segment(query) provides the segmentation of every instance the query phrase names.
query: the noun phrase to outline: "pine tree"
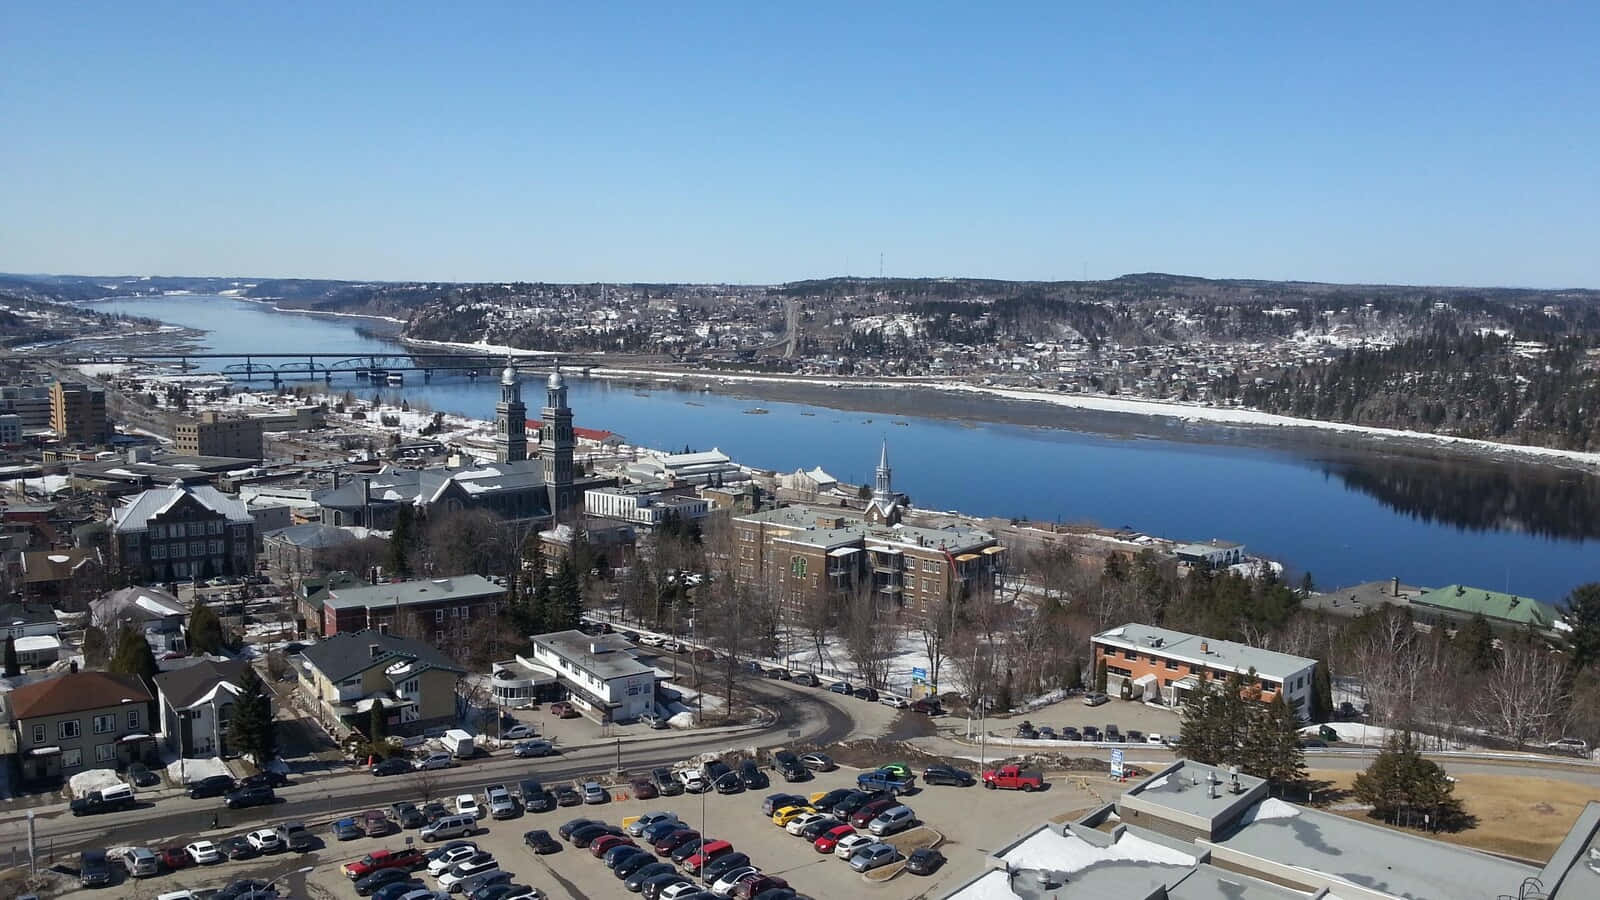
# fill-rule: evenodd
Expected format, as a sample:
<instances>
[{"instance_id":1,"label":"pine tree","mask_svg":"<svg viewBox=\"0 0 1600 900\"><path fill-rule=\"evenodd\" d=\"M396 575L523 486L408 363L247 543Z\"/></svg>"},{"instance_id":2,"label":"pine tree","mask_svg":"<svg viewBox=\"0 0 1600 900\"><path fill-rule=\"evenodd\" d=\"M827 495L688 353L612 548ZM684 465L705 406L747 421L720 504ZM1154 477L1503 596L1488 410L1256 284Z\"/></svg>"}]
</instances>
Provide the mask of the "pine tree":
<instances>
[{"instance_id":1,"label":"pine tree","mask_svg":"<svg viewBox=\"0 0 1600 900\"><path fill-rule=\"evenodd\" d=\"M239 682L240 694L235 703L233 716L229 726L228 741L233 750L251 756L259 767L276 754L276 734L272 711L270 694L254 668L246 666Z\"/></svg>"},{"instance_id":2,"label":"pine tree","mask_svg":"<svg viewBox=\"0 0 1600 900\"><path fill-rule=\"evenodd\" d=\"M107 666L107 670L113 673L139 675L149 689L154 690L153 679L160 669L148 641L142 632L131 627L125 626L119 631L116 649Z\"/></svg>"},{"instance_id":3,"label":"pine tree","mask_svg":"<svg viewBox=\"0 0 1600 900\"><path fill-rule=\"evenodd\" d=\"M1391 823L1404 825L1427 824L1433 827L1454 828L1461 822L1464 812L1459 799L1453 796L1453 785L1442 767L1422 756L1408 731L1392 737L1367 770L1357 775L1353 784L1353 793L1360 800L1373 806L1373 815Z\"/></svg>"},{"instance_id":4,"label":"pine tree","mask_svg":"<svg viewBox=\"0 0 1600 900\"><path fill-rule=\"evenodd\" d=\"M1282 784L1302 780L1304 771L1303 752L1298 745L1299 719L1281 693L1271 702L1260 702L1261 689L1254 675L1231 674L1224 682L1209 682L1185 704L1177 749L1182 756L1210 765L1237 766L1248 774Z\"/></svg>"},{"instance_id":5,"label":"pine tree","mask_svg":"<svg viewBox=\"0 0 1600 900\"><path fill-rule=\"evenodd\" d=\"M1567 641L1573 671L1580 671L1600 661L1600 582L1593 582L1579 586L1571 591L1563 603L1562 613L1571 629Z\"/></svg>"},{"instance_id":6,"label":"pine tree","mask_svg":"<svg viewBox=\"0 0 1600 900\"><path fill-rule=\"evenodd\" d=\"M1498 660L1498 654L1494 646L1494 633L1487 619L1481 613L1475 615L1459 629L1452 642L1453 646L1474 672L1482 672L1494 667Z\"/></svg>"},{"instance_id":7,"label":"pine tree","mask_svg":"<svg viewBox=\"0 0 1600 900\"><path fill-rule=\"evenodd\" d=\"M1266 703L1251 703L1249 741L1242 768L1251 774L1265 778L1279 786L1302 782L1306 776L1303 751L1299 744L1300 720L1281 691L1274 700Z\"/></svg>"},{"instance_id":8,"label":"pine tree","mask_svg":"<svg viewBox=\"0 0 1600 900\"><path fill-rule=\"evenodd\" d=\"M401 503L397 510L395 524L391 531L388 560L391 574L400 578L408 578L411 574L409 556L414 537L414 528L413 513L409 504Z\"/></svg>"},{"instance_id":9,"label":"pine tree","mask_svg":"<svg viewBox=\"0 0 1600 900\"><path fill-rule=\"evenodd\" d=\"M1313 721L1320 722L1332 718L1335 709L1332 698L1331 679L1329 666L1325 661L1319 660L1314 671L1312 699L1315 705L1312 715Z\"/></svg>"},{"instance_id":10,"label":"pine tree","mask_svg":"<svg viewBox=\"0 0 1600 900\"><path fill-rule=\"evenodd\" d=\"M550 586L549 596L544 608L545 628L550 631L576 629L581 622L582 601L578 575L574 561L569 556L564 558Z\"/></svg>"},{"instance_id":11,"label":"pine tree","mask_svg":"<svg viewBox=\"0 0 1600 900\"><path fill-rule=\"evenodd\" d=\"M4 650L4 677L14 677L21 674L20 664L18 658L13 635L7 634Z\"/></svg>"},{"instance_id":12,"label":"pine tree","mask_svg":"<svg viewBox=\"0 0 1600 900\"><path fill-rule=\"evenodd\" d=\"M1107 670L1107 663L1103 657L1096 660L1094 671L1094 690L1103 693L1106 691L1108 681Z\"/></svg>"},{"instance_id":13,"label":"pine tree","mask_svg":"<svg viewBox=\"0 0 1600 900\"><path fill-rule=\"evenodd\" d=\"M109 662L110 647L106 633L101 628L91 625L85 628L82 649L86 665L90 668L104 668Z\"/></svg>"},{"instance_id":14,"label":"pine tree","mask_svg":"<svg viewBox=\"0 0 1600 900\"><path fill-rule=\"evenodd\" d=\"M387 736L387 713L381 698L375 698L369 714L368 737L370 744L380 744L384 742Z\"/></svg>"},{"instance_id":15,"label":"pine tree","mask_svg":"<svg viewBox=\"0 0 1600 900\"><path fill-rule=\"evenodd\" d=\"M191 649L207 653L219 653L225 648L226 642L221 620L213 609L204 603L196 601L188 623L187 641Z\"/></svg>"}]
</instances>

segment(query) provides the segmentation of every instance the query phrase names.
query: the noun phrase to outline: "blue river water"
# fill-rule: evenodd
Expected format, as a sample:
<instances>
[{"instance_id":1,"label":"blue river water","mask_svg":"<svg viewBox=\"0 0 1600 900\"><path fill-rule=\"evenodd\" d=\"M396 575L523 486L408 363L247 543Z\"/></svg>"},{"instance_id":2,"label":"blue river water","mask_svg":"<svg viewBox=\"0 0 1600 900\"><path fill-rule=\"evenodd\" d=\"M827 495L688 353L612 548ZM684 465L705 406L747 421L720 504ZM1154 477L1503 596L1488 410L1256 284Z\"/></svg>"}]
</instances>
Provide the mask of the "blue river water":
<instances>
[{"instance_id":1,"label":"blue river water","mask_svg":"<svg viewBox=\"0 0 1600 900\"><path fill-rule=\"evenodd\" d=\"M1220 426L1187 426L1126 416L1102 416L1068 427L1030 425L1028 408L1010 405L1009 423L943 418L925 403L902 404L889 392L871 410L830 408L826 393L805 403L679 389L666 384L630 385L599 379L571 378L570 397L577 425L614 431L633 443L662 448L721 449L745 464L785 471L820 466L843 481L870 482L881 440L888 439L895 484L919 506L980 515L1121 526L1182 540L1230 538L1328 587L1398 577L1406 583L1433 586L1461 583L1557 602L1579 583L1600 579L1596 476L1519 463L1443 458L1373 446L1334 446L1321 431L1288 439ZM394 352L396 344L357 333L361 320L284 314L257 303L228 298L187 296L103 301L96 306L208 331L204 342L214 352ZM498 392L492 378L454 376L382 390L424 399L436 409L491 419ZM531 377L524 393L533 416L542 401L539 383ZM334 383L367 397L375 388L351 379ZM758 404L767 415L748 414Z\"/></svg>"}]
</instances>

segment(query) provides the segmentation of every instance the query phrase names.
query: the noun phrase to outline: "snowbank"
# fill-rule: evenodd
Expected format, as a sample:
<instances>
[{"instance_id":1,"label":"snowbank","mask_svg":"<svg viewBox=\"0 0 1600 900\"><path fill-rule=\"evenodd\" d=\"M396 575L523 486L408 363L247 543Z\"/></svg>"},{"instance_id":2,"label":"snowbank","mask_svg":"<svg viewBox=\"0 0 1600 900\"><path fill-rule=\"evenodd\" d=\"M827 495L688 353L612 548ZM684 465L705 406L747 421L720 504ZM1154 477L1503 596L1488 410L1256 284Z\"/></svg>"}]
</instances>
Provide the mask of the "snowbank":
<instances>
[{"instance_id":1,"label":"snowbank","mask_svg":"<svg viewBox=\"0 0 1600 900\"><path fill-rule=\"evenodd\" d=\"M195 782L205 778L217 775L233 776L223 760L217 757L189 758L175 760L166 767L168 779L171 783L181 785Z\"/></svg>"},{"instance_id":2,"label":"snowbank","mask_svg":"<svg viewBox=\"0 0 1600 900\"><path fill-rule=\"evenodd\" d=\"M1278 799L1269 797L1247 811L1242 818L1242 824L1248 824L1259 821L1294 818L1300 816L1300 808Z\"/></svg>"},{"instance_id":3,"label":"snowbank","mask_svg":"<svg viewBox=\"0 0 1600 900\"><path fill-rule=\"evenodd\" d=\"M1069 832L1062 834L1051 828L1045 828L1024 840L1001 857L1012 869L1020 868L1043 869L1073 873L1101 863L1123 861L1188 867L1198 862L1195 856L1137 836L1125 833L1110 847L1097 847Z\"/></svg>"},{"instance_id":4,"label":"snowbank","mask_svg":"<svg viewBox=\"0 0 1600 900\"><path fill-rule=\"evenodd\" d=\"M80 772L70 777L69 782L69 788L74 798L84 797L93 792L124 784L116 772L110 769L93 769Z\"/></svg>"}]
</instances>

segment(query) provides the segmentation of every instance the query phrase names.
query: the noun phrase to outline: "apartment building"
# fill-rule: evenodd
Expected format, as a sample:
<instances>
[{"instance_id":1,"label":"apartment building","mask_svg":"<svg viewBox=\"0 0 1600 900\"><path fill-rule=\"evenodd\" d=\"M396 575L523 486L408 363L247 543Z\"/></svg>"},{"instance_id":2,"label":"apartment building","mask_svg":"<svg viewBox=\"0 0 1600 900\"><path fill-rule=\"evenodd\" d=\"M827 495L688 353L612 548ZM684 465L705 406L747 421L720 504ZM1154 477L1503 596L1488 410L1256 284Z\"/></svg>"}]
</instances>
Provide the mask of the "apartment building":
<instances>
[{"instance_id":1,"label":"apartment building","mask_svg":"<svg viewBox=\"0 0 1600 900\"><path fill-rule=\"evenodd\" d=\"M1282 693L1300 717L1307 720L1316 660L1256 648L1245 644L1211 638L1131 622L1092 636L1091 649L1096 666L1103 661L1107 671L1107 693L1177 706L1211 681L1253 673L1260 683L1262 702L1272 702Z\"/></svg>"},{"instance_id":2,"label":"apartment building","mask_svg":"<svg viewBox=\"0 0 1600 900\"><path fill-rule=\"evenodd\" d=\"M99 445L108 442L110 433L104 390L92 387L80 382L55 382L51 387L50 401L51 405L50 427L62 441L70 444Z\"/></svg>"},{"instance_id":3,"label":"apartment building","mask_svg":"<svg viewBox=\"0 0 1600 900\"><path fill-rule=\"evenodd\" d=\"M125 501L110 514L112 563L133 580L145 582L254 574L256 553L254 520L243 503L209 486L178 485L166 488L147 490Z\"/></svg>"},{"instance_id":4,"label":"apartment building","mask_svg":"<svg viewBox=\"0 0 1600 900\"><path fill-rule=\"evenodd\" d=\"M151 708L152 697L138 676L89 671L65 674L19 687L8 695L19 768L23 781L33 783L60 781L88 768L122 768L132 761L145 759L153 750Z\"/></svg>"},{"instance_id":5,"label":"apartment building","mask_svg":"<svg viewBox=\"0 0 1600 900\"><path fill-rule=\"evenodd\" d=\"M231 457L259 460L263 457L262 441L263 421L253 417L225 417L214 411L205 411L196 418L176 423L174 434L176 451L181 454L202 456Z\"/></svg>"}]
</instances>

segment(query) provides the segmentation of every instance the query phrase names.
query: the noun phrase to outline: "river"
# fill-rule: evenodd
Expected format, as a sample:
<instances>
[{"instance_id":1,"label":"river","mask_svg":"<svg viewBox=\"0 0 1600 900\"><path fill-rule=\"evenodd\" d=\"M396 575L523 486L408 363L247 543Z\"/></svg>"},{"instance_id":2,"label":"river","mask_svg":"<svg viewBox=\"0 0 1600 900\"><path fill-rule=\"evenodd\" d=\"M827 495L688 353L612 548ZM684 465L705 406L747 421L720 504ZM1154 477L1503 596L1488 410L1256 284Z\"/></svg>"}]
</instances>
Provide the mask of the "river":
<instances>
[{"instance_id":1,"label":"river","mask_svg":"<svg viewBox=\"0 0 1600 900\"><path fill-rule=\"evenodd\" d=\"M1397 577L1407 583L1431 586L1460 583L1557 602L1577 584L1600 578L1600 477L1550 466L1443 455L1295 429L1299 435L1107 413L1087 413L981 398L928 397L929 392L816 392L799 403L793 393L751 385L708 393L658 384L631 385L600 379L571 378L569 392L578 425L615 431L634 444L679 450L720 448L742 463L784 471L819 466L844 481L870 483L880 441L888 439L895 486L923 507L982 515L1121 526L1181 540L1229 538L1329 587ZM93 304L209 332L205 342L214 352L394 352L395 344L358 333L359 320L278 313L263 304L222 297L170 296ZM431 383L384 389L424 399L434 408L491 420L498 392L492 378L439 377ZM524 397L535 416L543 398L531 377ZM353 381L335 383L367 396L373 387ZM747 414L758 402L768 415Z\"/></svg>"}]
</instances>

